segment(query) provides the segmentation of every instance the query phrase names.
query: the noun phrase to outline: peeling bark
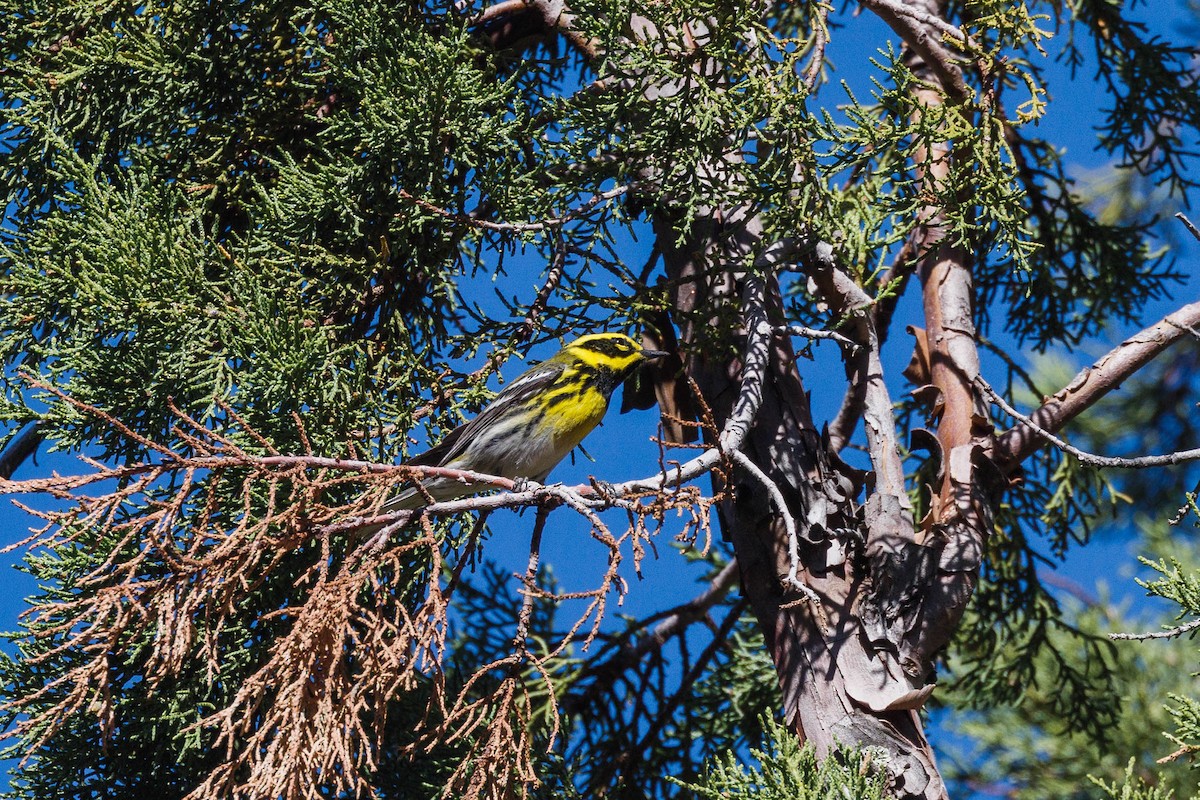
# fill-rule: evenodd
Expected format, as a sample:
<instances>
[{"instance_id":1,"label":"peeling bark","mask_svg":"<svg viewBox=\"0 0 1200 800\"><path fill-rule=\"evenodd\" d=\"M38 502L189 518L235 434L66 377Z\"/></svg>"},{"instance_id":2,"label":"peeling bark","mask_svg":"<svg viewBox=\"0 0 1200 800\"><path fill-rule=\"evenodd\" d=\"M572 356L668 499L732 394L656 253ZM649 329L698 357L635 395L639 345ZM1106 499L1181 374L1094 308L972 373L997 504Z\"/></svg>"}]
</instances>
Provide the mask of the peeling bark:
<instances>
[{"instance_id":1,"label":"peeling bark","mask_svg":"<svg viewBox=\"0 0 1200 800\"><path fill-rule=\"evenodd\" d=\"M751 206L697 208L687 226L661 197L651 215L672 292L672 320L678 327L686 374L695 379L723 429L744 396L743 381L761 368L761 403L740 447L757 469L736 468L720 515L740 568L742 588L760 624L778 674L787 724L824 757L840 745L875 748L875 761L887 767L897 797L937 800L948 797L917 712L933 691L931 660L950 638L973 590L992 511L987 479L991 432L973 380L979 374L968 254L944 240L937 209L929 208L903 262L921 277L928 338L928 377L942 409L935 440L945 459L933 513L919 527L914 520L897 447L895 422L879 356L880 335L868 295L835 264L831 249L810 244L796 255L824 300L850 321L857 350L846 354L847 377L853 387L849 411L862 417L874 472L863 501L861 477L835 457L852 423L842 420L833 446L816 430L789 338L773 336L764 365L704 354L717 352L709 332L727 329L728 319L755 318L739 299L747 279L746 266L778 243L763 241L763 222ZM914 8L879 0L871 7L900 31L916 60L928 57L927 80L959 98L968 91L929 20L941 18L933 0ZM702 21L684 31L658 31L647 19L633 18L629 35L694 44L706 35ZM737 147L695 167L714 186L737 181ZM719 74L719 64L698 57L693 73L667 85L638 85L648 99L678 91L688 81ZM773 273L762 274L764 312L769 323L780 323L782 303ZM530 0L543 20L569 32L570 17L562 3ZM921 166L935 183L946 174L948 147L925 155ZM785 516L795 519L799 565L792 562ZM762 474L778 489L788 514L776 512ZM660 185L661 177L646 169L637 179L644 186ZM788 580L792 574L821 600L816 604ZM927 104L942 102L940 94L928 88L920 99ZM745 353L741 341L715 343ZM595 46L576 44L585 55L595 55Z\"/></svg>"},{"instance_id":2,"label":"peeling bark","mask_svg":"<svg viewBox=\"0 0 1200 800\"><path fill-rule=\"evenodd\" d=\"M896 541L912 542L914 532L895 446L891 407L881 380L872 379L867 403L879 443L874 451L890 463L878 465L892 494L875 493L863 511L854 505L859 489L852 472L837 467L814 424L789 340L774 339L768 371L763 379L762 403L742 450L778 485L800 526L801 580L822 599L816 606L786 584L790 564L786 532L759 483L734 474L733 499L721 509L723 529L732 543L741 571L742 589L760 623L779 676L786 719L792 729L825 756L839 745L878 748L877 762L886 765L899 797L945 798L945 790L916 712L933 688L907 675L896 652L870 633L858 610L872 605L872 587L902 590L907 581L888 582L883 559L873 574L860 556L864 539L889 552ZM745 216L732 232L709 222L696 222L682 245L674 246L674 221L662 216L656 225L669 279L678 287L672 299L682 342L692 342L721 316L721 305L736 303L734 289L746 276L738 268L748 253L764 250L758 220ZM706 361L693 354L686 365L711 404L720 426L731 412L743 366L739 362ZM876 350L867 349L856 369L882 378ZM777 285L768 279L766 302L768 315L781 309Z\"/></svg>"}]
</instances>

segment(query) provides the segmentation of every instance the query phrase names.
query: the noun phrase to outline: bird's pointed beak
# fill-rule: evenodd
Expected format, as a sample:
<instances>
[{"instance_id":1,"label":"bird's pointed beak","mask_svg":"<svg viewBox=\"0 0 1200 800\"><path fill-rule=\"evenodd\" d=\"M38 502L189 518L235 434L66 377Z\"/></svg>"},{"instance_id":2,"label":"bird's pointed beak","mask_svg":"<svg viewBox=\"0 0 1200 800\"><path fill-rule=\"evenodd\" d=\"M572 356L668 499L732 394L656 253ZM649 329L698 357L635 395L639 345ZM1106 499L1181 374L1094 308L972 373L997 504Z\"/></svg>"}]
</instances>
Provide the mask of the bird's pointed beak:
<instances>
[{"instance_id":1,"label":"bird's pointed beak","mask_svg":"<svg viewBox=\"0 0 1200 800\"><path fill-rule=\"evenodd\" d=\"M644 360L652 360L667 356L669 353L665 351L644 349L640 352Z\"/></svg>"}]
</instances>

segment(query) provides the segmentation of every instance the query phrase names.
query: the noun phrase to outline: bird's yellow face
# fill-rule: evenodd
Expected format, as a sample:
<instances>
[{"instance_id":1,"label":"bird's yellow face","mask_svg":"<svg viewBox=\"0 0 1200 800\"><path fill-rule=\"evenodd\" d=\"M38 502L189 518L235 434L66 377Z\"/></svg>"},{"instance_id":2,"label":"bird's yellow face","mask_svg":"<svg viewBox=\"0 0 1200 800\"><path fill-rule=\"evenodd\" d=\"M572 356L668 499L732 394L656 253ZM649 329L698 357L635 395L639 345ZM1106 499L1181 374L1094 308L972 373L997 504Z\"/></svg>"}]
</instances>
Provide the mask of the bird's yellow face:
<instances>
[{"instance_id":1,"label":"bird's yellow face","mask_svg":"<svg viewBox=\"0 0 1200 800\"><path fill-rule=\"evenodd\" d=\"M645 361L666 354L656 351L646 350L627 335L613 333L585 335L570 343L549 360L564 366L552 386L546 389L543 396L543 423L551 432L556 448L562 449L555 460L564 456L602 419L613 391L630 376L635 368Z\"/></svg>"},{"instance_id":2,"label":"bird's yellow face","mask_svg":"<svg viewBox=\"0 0 1200 800\"><path fill-rule=\"evenodd\" d=\"M646 350L627 335L616 333L601 333L582 336L568 344L559 355L566 360L577 363L585 369L606 371L618 376L626 376L637 365L648 358L656 357L663 354Z\"/></svg>"},{"instance_id":3,"label":"bird's yellow face","mask_svg":"<svg viewBox=\"0 0 1200 800\"><path fill-rule=\"evenodd\" d=\"M608 401L614 390L632 374L635 368L646 360L660 357L666 353L644 349L627 335L613 333L585 335L570 343L550 359L549 363L561 364L564 368L545 395L546 407L552 409L564 408L569 404L574 405L570 414L579 416L582 425L589 420L591 425L596 424L605 411Z\"/></svg>"}]
</instances>

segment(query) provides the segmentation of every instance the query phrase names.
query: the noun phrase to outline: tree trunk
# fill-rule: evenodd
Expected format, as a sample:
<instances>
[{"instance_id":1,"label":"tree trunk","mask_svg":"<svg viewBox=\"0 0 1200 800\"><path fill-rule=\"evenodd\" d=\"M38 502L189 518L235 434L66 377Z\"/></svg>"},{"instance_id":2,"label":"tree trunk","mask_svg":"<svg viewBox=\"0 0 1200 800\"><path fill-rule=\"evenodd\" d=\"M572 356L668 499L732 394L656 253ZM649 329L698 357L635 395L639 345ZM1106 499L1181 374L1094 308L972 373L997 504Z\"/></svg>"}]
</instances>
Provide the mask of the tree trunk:
<instances>
[{"instance_id":1,"label":"tree trunk","mask_svg":"<svg viewBox=\"0 0 1200 800\"><path fill-rule=\"evenodd\" d=\"M799 259L826 303L854 319L860 350L847 358L847 379L856 387L873 467L862 505L863 476L843 464L815 426L788 336L771 337L769 364L762 378L762 404L741 450L775 484L797 525L794 544L763 480L744 468L734 469L720 518L740 565L743 589L760 623L779 676L786 718L792 730L826 756L840 745L875 748L898 796L932 800L948 796L917 713L932 691L932 658L949 641L975 585L984 538L992 523L988 492L979 489L990 433L972 382L977 375L970 274L964 251L944 244L937 208L929 208L915 250L927 318L930 396L939 396L941 423L931 446L944 460L933 512L917 528L907 496L895 440L896 427L879 360L879 338L864 290L837 269L830 253L805 252ZM764 241L762 221L751 206L697 208L684 238L668 200L660 197L652 217L672 290L673 318L688 356L684 371L697 381L721 428L730 416L744 377L741 362L699 356L718 351L706 338L745 310L738 305L748 263L776 243ZM939 56L938 32L923 29L918 17L882 3L864 2L900 32L914 57ZM579 37L568 7L559 0L532 0L518 8L533 11L595 64L603 54L600 43ZM644 82L633 72L620 80L626 90L640 90L649 100L678 93L691 81L721 74L721 65L701 55L689 75L666 82ZM708 30L706 20L689 21L687 31L659 31L649 19L634 17L627 30L647 41L703 42ZM738 146L694 167L717 187L737 180ZM763 274L763 305L769 320L782 324L780 291L772 273ZM926 78L958 97L964 92L961 73L941 62ZM638 176L648 198L665 180L648 167ZM941 150L926 155L931 182L947 167ZM922 13L939 15L937 0L928 0ZM920 98L929 105L942 99L931 90ZM815 604L793 577L820 599Z\"/></svg>"},{"instance_id":2,"label":"tree trunk","mask_svg":"<svg viewBox=\"0 0 1200 800\"><path fill-rule=\"evenodd\" d=\"M876 493L863 509L857 508L858 477L829 452L812 420L808 401L788 338L774 337L761 406L743 450L779 487L800 527L799 576L822 600L816 607L784 581L791 567L787 532L762 485L735 471L730 499L722 506L722 523L741 567L742 586L760 623L779 675L788 725L824 757L840 745L881 748L880 760L892 776L898 796L938 798L947 796L916 712L931 689L923 684L924 669L914 678L900 668L898 643L871 640L860 619L861 610L888 606L878 595L887 591L902 598L912 595L911 582L930 576L930 561L915 543L910 514L906 532L887 529L895 519L907 517L894 497L888 509ZM720 317L722 305L733 302L744 274L732 267L763 247L758 221L735 212L710 216L733 223L697 222L686 241L676 247L672 221L659 219L659 241L669 278L676 287L673 302L682 342L693 342ZM712 406L718 426L725 424L737 394L742 371L739 362L710 362L693 355L685 366ZM765 297L768 315L780 308L777 284L769 280Z\"/></svg>"}]
</instances>

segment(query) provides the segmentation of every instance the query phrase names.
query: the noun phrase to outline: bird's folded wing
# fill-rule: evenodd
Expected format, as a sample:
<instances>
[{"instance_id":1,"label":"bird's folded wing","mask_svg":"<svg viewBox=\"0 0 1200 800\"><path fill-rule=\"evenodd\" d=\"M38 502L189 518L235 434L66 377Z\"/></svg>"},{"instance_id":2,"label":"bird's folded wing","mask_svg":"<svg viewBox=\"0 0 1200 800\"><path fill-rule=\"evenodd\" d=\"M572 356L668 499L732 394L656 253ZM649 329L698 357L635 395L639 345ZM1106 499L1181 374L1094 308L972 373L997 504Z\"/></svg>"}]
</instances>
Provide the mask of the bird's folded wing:
<instances>
[{"instance_id":1,"label":"bird's folded wing","mask_svg":"<svg viewBox=\"0 0 1200 800\"><path fill-rule=\"evenodd\" d=\"M530 369L504 388L476 417L451 431L438 445L406 462L413 466L447 466L461 456L471 442L476 440L481 433L494 426L517 408L527 405L533 398L545 391L559 378L565 369L564 365L551 361Z\"/></svg>"}]
</instances>

